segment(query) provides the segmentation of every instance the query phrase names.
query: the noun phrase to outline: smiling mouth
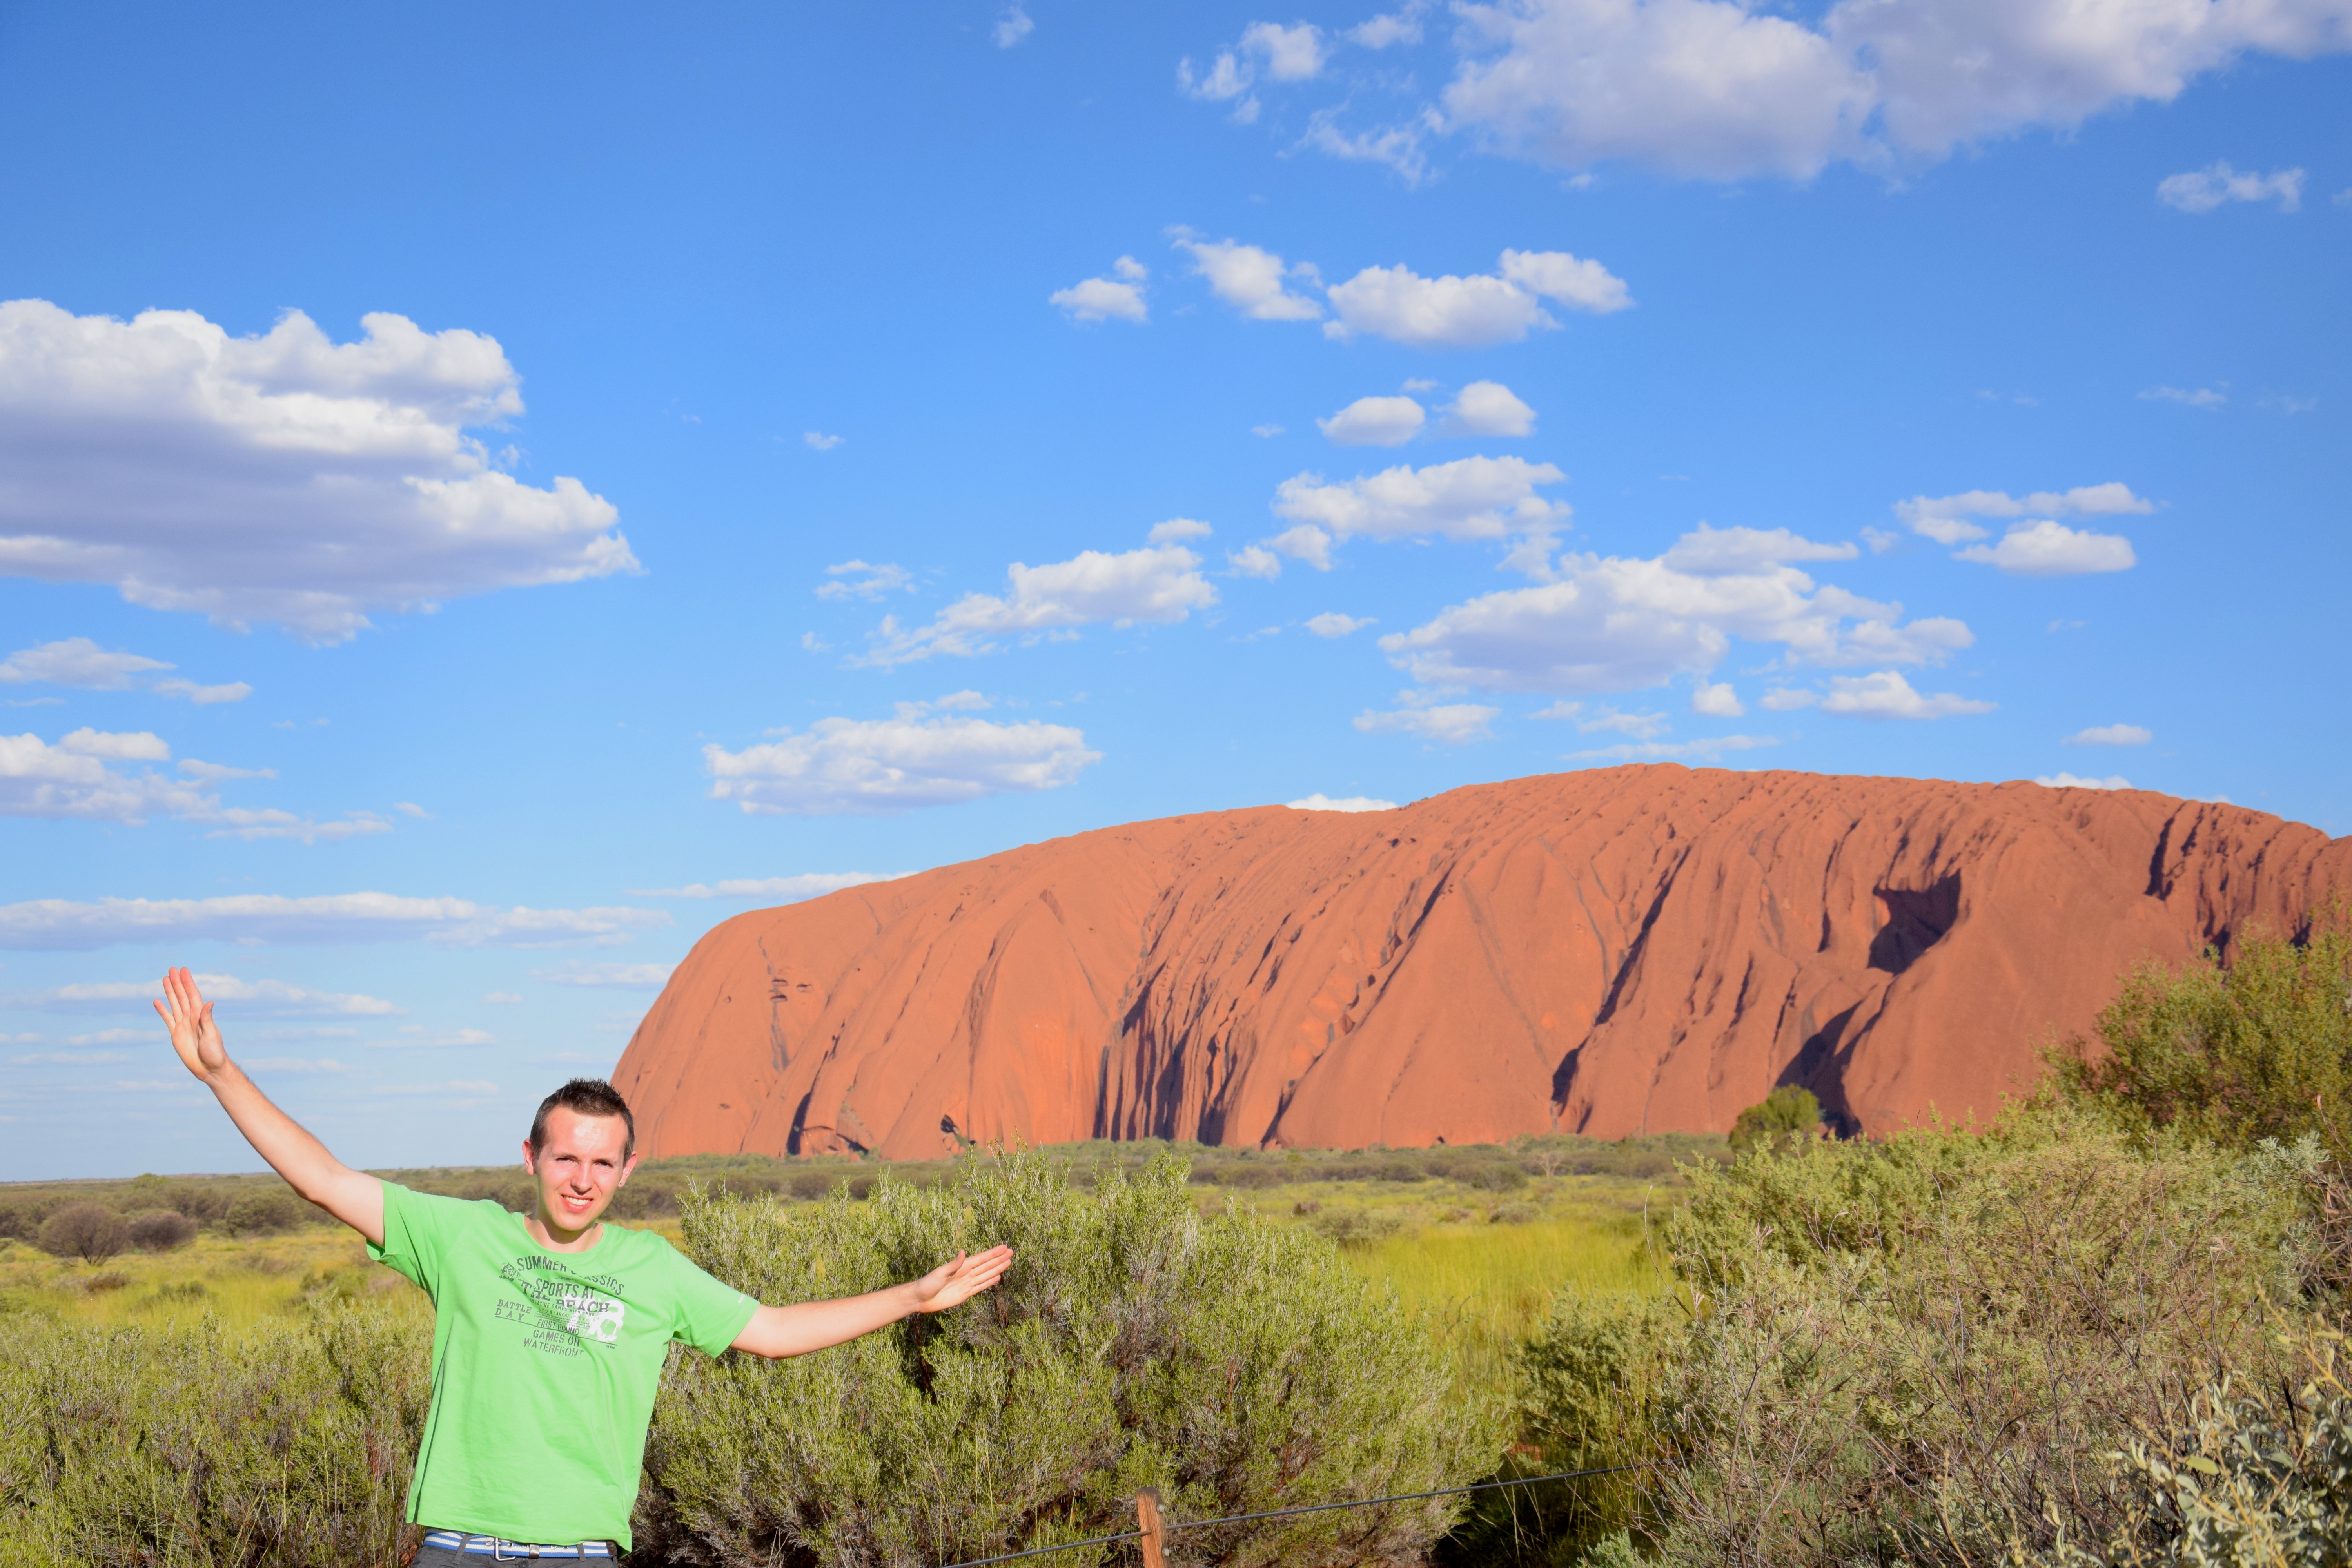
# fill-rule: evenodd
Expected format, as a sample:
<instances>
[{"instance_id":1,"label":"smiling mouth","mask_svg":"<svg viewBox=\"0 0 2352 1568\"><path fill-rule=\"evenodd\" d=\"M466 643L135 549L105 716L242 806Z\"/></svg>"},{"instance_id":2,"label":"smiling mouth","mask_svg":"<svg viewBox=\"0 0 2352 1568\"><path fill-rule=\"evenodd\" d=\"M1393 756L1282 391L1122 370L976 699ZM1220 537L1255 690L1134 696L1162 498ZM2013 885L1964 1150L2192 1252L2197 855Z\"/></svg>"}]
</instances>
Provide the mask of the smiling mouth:
<instances>
[{"instance_id":1,"label":"smiling mouth","mask_svg":"<svg viewBox=\"0 0 2352 1568\"><path fill-rule=\"evenodd\" d=\"M593 1200L593 1194L580 1195L566 1193L559 1194L561 1203L569 1212L577 1213L585 1211L590 1205Z\"/></svg>"}]
</instances>

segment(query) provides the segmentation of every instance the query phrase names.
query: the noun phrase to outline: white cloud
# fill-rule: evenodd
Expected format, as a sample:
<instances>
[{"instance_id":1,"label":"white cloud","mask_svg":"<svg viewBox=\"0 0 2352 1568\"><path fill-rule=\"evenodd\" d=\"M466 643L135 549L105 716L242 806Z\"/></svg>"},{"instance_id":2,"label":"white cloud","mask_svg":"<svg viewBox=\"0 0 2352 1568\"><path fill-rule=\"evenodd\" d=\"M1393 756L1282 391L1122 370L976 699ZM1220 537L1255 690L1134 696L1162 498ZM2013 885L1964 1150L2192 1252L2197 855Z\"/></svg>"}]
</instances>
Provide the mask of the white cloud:
<instances>
[{"instance_id":1,"label":"white cloud","mask_svg":"<svg viewBox=\"0 0 2352 1568\"><path fill-rule=\"evenodd\" d=\"M1953 693L1921 694L1898 672L1887 670L1857 677L1832 677L1829 682L1831 692L1820 703L1824 712L1870 720L1925 720L1991 711L1995 703L1966 699Z\"/></svg>"},{"instance_id":2,"label":"white cloud","mask_svg":"<svg viewBox=\"0 0 2352 1568\"><path fill-rule=\"evenodd\" d=\"M2081 777L2063 771L2052 775L2037 776L2033 782L2046 788L2075 788L2104 791L2133 788L2126 778L2112 774L2106 778Z\"/></svg>"},{"instance_id":3,"label":"white cloud","mask_svg":"<svg viewBox=\"0 0 2352 1568\"><path fill-rule=\"evenodd\" d=\"M1120 319L1142 325L1149 318L1143 286L1150 272L1131 256L1122 255L1115 261L1109 276L1092 277L1049 295L1048 302L1064 310L1075 322L1090 323Z\"/></svg>"},{"instance_id":4,"label":"white cloud","mask_svg":"<svg viewBox=\"0 0 2352 1568\"><path fill-rule=\"evenodd\" d=\"M1233 575L1270 581L1278 579L1282 570L1281 558L1271 550L1258 545L1251 545L1227 554L1228 569Z\"/></svg>"},{"instance_id":5,"label":"white cloud","mask_svg":"<svg viewBox=\"0 0 2352 1568\"><path fill-rule=\"evenodd\" d=\"M38 299L0 303L0 574L115 585L126 600L152 608L205 613L220 625L276 622L310 643L340 643L366 626L372 609L421 609L463 595L639 571L610 504L569 477L542 490L519 482L467 432L520 414L520 378L494 339L457 329L429 334L397 314L368 314L362 341L337 345L300 312L288 312L266 336L236 338L193 311L149 310L131 321L76 316Z\"/></svg>"},{"instance_id":6,"label":"white cloud","mask_svg":"<svg viewBox=\"0 0 2352 1568\"><path fill-rule=\"evenodd\" d=\"M1276 515L1343 540L1357 535L1383 540L1439 536L1460 542L1493 540L1515 544L1505 563L1537 577L1549 574L1549 556L1557 531L1567 525L1570 508L1536 494L1538 488L1562 482L1567 476L1554 465L1531 463L1517 458L1473 457L1416 469L1403 465L1355 479L1327 484L1318 473L1302 473L1279 484L1272 508ZM1288 548L1275 540L1274 547L1306 559L1304 548Z\"/></svg>"},{"instance_id":7,"label":"white cloud","mask_svg":"<svg viewBox=\"0 0 2352 1568\"><path fill-rule=\"evenodd\" d=\"M170 746L152 732L102 732L85 726L66 735L57 742L57 749L65 752L115 761L169 761Z\"/></svg>"},{"instance_id":8,"label":"white cloud","mask_svg":"<svg viewBox=\"0 0 2352 1568\"><path fill-rule=\"evenodd\" d=\"M1319 571L1329 571L1332 565L1329 553L1333 539L1324 530L1312 524L1300 524L1265 541L1265 545L1274 551L1311 566Z\"/></svg>"},{"instance_id":9,"label":"white cloud","mask_svg":"<svg viewBox=\"0 0 2352 1568\"><path fill-rule=\"evenodd\" d=\"M139 824L157 815L201 818L218 811L219 801L180 780L151 771L132 774L108 765L116 759L164 760L169 752L150 733L106 737L85 728L51 745L31 733L0 736L0 816L68 818ZM138 747L152 744L145 751L103 750L102 746Z\"/></svg>"},{"instance_id":10,"label":"white cloud","mask_svg":"<svg viewBox=\"0 0 2352 1568\"><path fill-rule=\"evenodd\" d=\"M893 813L919 806L955 804L1001 793L1046 790L1069 784L1102 754L1087 750L1077 729L1035 721L1000 723L968 718L911 718L903 716L883 721L823 720L803 732L734 752L712 743L702 750L714 799L733 799L746 814L815 816Z\"/></svg>"},{"instance_id":11,"label":"white cloud","mask_svg":"<svg viewBox=\"0 0 2352 1568\"><path fill-rule=\"evenodd\" d=\"M486 1003L499 1005L519 1005L526 999L520 994L503 991L494 991L484 994L481 1000Z\"/></svg>"},{"instance_id":12,"label":"white cloud","mask_svg":"<svg viewBox=\"0 0 2352 1568\"><path fill-rule=\"evenodd\" d=\"M1768 690L1760 700L1760 706L1769 711L1790 711L1812 706L1820 700L1818 693L1801 689L1780 688Z\"/></svg>"},{"instance_id":13,"label":"white cloud","mask_svg":"<svg viewBox=\"0 0 2352 1568\"><path fill-rule=\"evenodd\" d=\"M1733 179L1768 174L1808 180L1833 159L1880 166L1939 159L1957 146L2034 127L2072 128L2096 112L2137 100L2170 101L2194 79L2251 51L2306 58L2352 44L2337 0L2281 0L2261 5L2176 5L2134 0L2087 9L2063 0L1836 0L1815 21L1793 19L1728 0L1507 0L1457 7L1463 62L1442 98L1450 125L1505 152L1573 169L1619 158L1696 178Z\"/></svg>"},{"instance_id":14,"label":"white cloud","mask_svg":"<svg viewBox=\"0 0 2352 1568\"><path fill-rule=\"evenodd\" d=\"M396 802L394 809L400 814L414 819L431 820L432 815L420 805L412 802Z\"/></svg>"},{"instance_id":15,"label":"white cloud","mask_svg":"<svg viewBox=\"0 0 2352 1568\"><path fill-rule=\"evenodd\" d=\"M407 1085L372 1085L368 1092L373 1096L394 1097L424 1097L450 1098L450 1109L467 1109L478 1102L478 1098L499 1094L499 1085L485 1080L448 1080L439 1083Z\"/></svg>"},{"instance_id":16,"label":"white cloud","mask_svg":"<svg viewBox=\"0 0 2352 1568\"><path fill-rule=\"evenodd\" d=\"M1178 63L1178 81L1183 91L1195 98L1218 102L1242 99L1234 118L1246 123L1257 117L1256 99L1245 96L1262 70L1268 79L1282 82L1306 81L1319 75L1329 55L1324 33L1314 25L1303 22L1288 26L1268 22L1249 24L1234 47L1220 51L1206 71L1196 71L1189 56Z\"/></svg>"},{"instance_id":17,"label":"white cloud","mask_svg":"<svg viewBox=\"0 0 2352 1568\"><path fill-rule=\"evenodd\" d=\"M1690 701L1691 711L1703 716L1735 719L1744 716L1745 709L1729 682L1711 683L1701 682L1694 688Z\"/></svg>"},{"instance_id":18,"label":"white cloud","mask_svg":"<svg viewBox=\"0 0 2352 1568\"><path fill-rule=\"evenodd\" d=\"M2182 389L2167 384L2158 384L2146 389L2136 395L2139 400L2169 402L2210 411L2218 409L2226 405L2228 398L2225 391L2214 388Z\"/></svg>"},{"instance_id":19,"label":"white cloud","mask_svg":"<svg viewBox=\"0 0 2352 1568\"><path fill-rule=\"evenodd\" d=\"M1663 713L1627 713L1605 707L1589 717L1578 716L1575 721L1580 732L1588 733L1601 731L1620 733L1637 740L1647 740L1670 731L1672 725Z\"/></svg>"},{"instance_id":20,"label":"white cloud","mask_svg":"<svg viewBox=\"0 0 2352 1568\"><path fill-rule=\"evenodd\" d=\"M1421 277L1406 267L1369 267L1328 291L1338 319L1325 324L1326 335L1340 340L1367 333L1418 348L1472 348L1519 341L1533 330L1559 325L1541 305L1545 298L1574 309L1606 314L1633 303L1624 283L1598 264L1566 253L1505 250L1496 275Z\"/></svg>"},{"instance_id":21,"label":"white cloud","mask_svg":"<svg viewBox=\"0 0 2352 1568\"><path fill-rule=\"evenodd\" d=\"M532 969L531 977L547 983L577 987L600 987L659 990L666 984L675 965L665 963L629 963L610 962L593 963L573 961L548 969Z\"/></svg>"},{"instance_id":22,"label":"white cloud","mask_svg":"<svg viewBox=\"0 0 2352 1568\"><path fill-rule=\"evenodd\" d=\"M1356 617L1335 612L1324 612L1307 619L1305 623L1306 628L1319 637L1329 638L1342 637L1376 623L1373 617Z\"/></svg>"},{"instance_id":23,"label":"white cloud","mask_svg":"<svg viewBox=\"0 0 2352 1568\"><path fill-rule=\"evenodd\" d=\"M440 945L533 948L577 944L607 945L625 941L635 931L668 926L671 917L661 911L625 908L553 909L502 908L454 898L412 898L375 892L296 897L247 894L194 900L106 899L86 902L49 900L0 905L0 948L26 951L86 950L122 944L179 944L193 941L283 943L421 940Z\"/></svg>"},{"instance_id":24,"label":"white cloud","mask_svg":"<svg viewBox=\"0 0 2352 1568\"><path fill-rule=\"evenodd\" d=\"M1444 409L1446 433L1502 437L1522 437L1533 435L1536 414L1532 407L1514 395L1507 385L1492 381L1477 381L1464 386L1454 403Z\"/></svg>"},{"instance_id":25,"label":"white cloud","mask_svg":"<svg viewBox=\"0 0 2352 1568\"><path fill-rule=\"evenodd\" d=\"M1349 813L1360 813L1397 809L1397 803L1368 796L1331 797L1319 792L1285 804L1294 810Z\"/></svg>"},{"instance_id":26,"label":"white cloud","mask_svg":"<svg viewBox=\"0 0 2352 1568\"><path fill-rule=\"evenodd\" d=\"M1851 542L1823 543L1805 540L1784 527L1768 531L1738 526L1717 530L1702 521L1694 531L1682 536L1661 559L1671 569L1703 575L1748 573L1788 563L1850 560L1858 557L1858 548Z\"/></svg>"},{"instance_id":27,"label":"white cloud","mask_svg":"<svg viewBox=\"0 0 2352 1568\"><path fill-rule=\"evenodd\" d=\"M1954 558L1992 565L2013 574L2042 576L2105 573L2127 570L2137 563L2130 542L2120 536L2072 529L2053 521L2044 520L2012 525L1996 545L1975 544L1957 552Z\"/></svg>"},{"instance_id":28,"label":"white cloud","mask_svg":"<svg viewBox=\"0 0 2352 1568\"><path fill-rule=\"evenodd\" d=\"M1895 511L1915 532L1948 546L1985 538L1989 530L1969 520L1979 516L1995 518L2095 516L2151 513L2155 504L2136 495L2122 482L2111 481L2062 491L2032 492L2020 499L2001 491L1975 490L1942 497L1917 496L1895 503Z\"/></svg>"},{"instance_id":29,"label":"white cloud","mask_svg":"<svg viewBox=\"0 0 2352 1568\"><path fill-rule=\"evenodd\" d=\"M2118 723L2105 726L2086 728L2066 737L2061 743L2071 745L2116 746L2137 746L2151 743L2154 732L2146 727L2126 723Z\"/></svg>"},{"instance_id":30,"label":"white cloud","mask_svg":"<svg viewBox=\"0 0 2352 1568\"><path fill-rule=\"evenodd\" d=\"M1884 554L1900 542L1901 536L1892 531L1880 529L1871 526L1864 526L1858 531L1860 536L1868 545L1874 554Z\"/></svg>"},{"instance_id":31,"label":"white cloud","mask_svg":"<svg viewBox=\"0 0 2352 1568\"><path fill-rule=\"evenodd\" d=\"M363 994L315 991L270 978L249 982L227 973L197 973L194 978L205 998L249 1017L395 1016L404 1011L393 1003ZM73 984L6 998L7 1005L43 1012L91 1014L149 1013L149 1002L162 996L159 981L132 982ZM160 1031L160 1024L155 1031L108 1031L102 1039L148 1039Z\"/></svg>"},{"instance_id":32,"label":"white cloud","mask_svg":"<svg viewBox=\"0 0 2352 1568\"><path fill-rule=\"evenodd\" d=\"M1409 690L1399 693L1399 708L1386 712L1365 710L1352 721L1353 728L1364 733L1389 732L1406 733L1434 743L1463 744L1492 738L1489 725L1501 710L1479 704L1437 702L1431 694Z\"/></svg>"},{"instance_id":33,"label":"white cloud","mask_svg":"<svg viewBox=\"0 0 2352 1568\"><path fill-rule=\"evenodd\" d=\"M381 815L365 810L347 812L343 818L323 822L277 809L256 810L230 807L208 814L203 820L220 824L206 834L207 837L254 840L283 838L309 845L341 842L354 837L393 832L393 824Z\"/></svg>"},{"instance_id":34,"label":"white cloud","mask_svg":"<svg viewBox=\"0 0 2352 1568\"><path fill-rule=\"evenodd\" d=\"M158 695L169 698L184 698L199 706L240 701L251 694L252 688L243 681L205 686L183 679L174 678L157 681L152 689Z\"/></svg>"},{"instance_id":35,"label":"white cloud","mask_svg":"<svg viewBox=\"0 0 2352 1568\"><path fill-rule=\"evenodd\" d=\"M1315 300L1289 291L1284 283L1287 277L1314 278L1312 266L1287 267L1279 255L1230 239L1213 242L1199 240L1191 230L1180 226L1171 231L1172 245L1192 256L1196 275L1205 278L1218 298L1253 319L1269 321L1309 321L1321 318L1322 307Z\"/></svg>"},{"instance_id":36,"label":"white cloud","mask_svg":"<svg viewBox=\"0 0 2352 1568\"><path fill-rule=\"evenodd\" d=\"M2306 172L2302 168L2278 170L2267 175L2237 172L2226 162L2218 161L2204 169L2168 176L2158 185L2158 197L2167 205L2190 214L2205 214L2231 202L2257 203L2274 200L2283 214L2299 210Z\"/></svg>"},{"instance_id":37,"label":"white cloud","mask_svg":"<svg viewBox=\"0 0 2352 1568\"><path fill-rule=\"evenodd\" d=\"M89 638L77 637L19 650L0 662L0 683L19 684L40 682L95 690L117 690L131 688L135 675L174 668L173 665L121 651L107 652Z\"/></svg>"},{"instance_id":38,"label":"white cloud","mask_svg":"<svg viewBox=\"0 0 2352 1568\"><path fill-rule=\"evenodd\" d=\"M1026 13L1020 0L1015 0L995 23L992 30L992 40L999 48L1010 48L1015 47L1034 30L1034 22Z\"/></svg>"},{"instance_id":39,"label":"white cloud","mask_svg":"<svg viewBox=\"0 0 2352 1568\"><path fill-rule=\"evenodd\" d=\"M1654 742L1622 744L1569 753L1568 760L1630 762L1690 759L1711 760L1727 752L1739 752L1780 744L1779 737L1739 734L1675 742Z\"/></svg>"},{"instance_id":40,"label":"white cloud","mask_svg":"<svg viewBox=\"0 0 2352 1568\"><path fill-rule=\"evenodd\" d=\"M1467 686L1486 689L1579 693L1640 689L1686 674L1704 678L1727 655L1734 637L1781 645L1790 663L1832 667L1865 663L1938 664L1974 640L1965 624L1941 616L1902 622L1902 605L1873 602L1813 580L1793 566L1775 565L1747 573L1702 575L1675 570L1663 560L1574 555L1562 559L1555 583L1489 594L1447 608L1419 627L1380 639L1391 661L1424 684Z\"/></svg>"},{"instance_id":41,"label":"white cloud","mask_svg":"<svg viewBox=\"0 0 2352 1568\"><path fill-rule=\"evenodd\" d=\"M1395 12L1377 15L1346 31L1343 36L1360 47L1379 51L1396 45L1414 45L1423 41L1423 30L1421 18L1429 7L1429 0L1409 0Z\"/></svg>"},{"instance_id":42,"label":"white cloud","mask_svg":"<svg viewBox=\"0 0 2352 1568\"><path fill-rule=\"evenodd\" d=\"M1311 79L1320 73L1327 56L1324 37L1318 26L1304 22L1288 26L1260 21L1245 28L1239 47L1263 59L1269 79L1285 81Z\"/></svg>"},{"instance_id":43,"label":"white cloud","mask_svg":"<svg viewBox=\"0 0 2352 1568\"><path fill-rule=\"evenodd\" d=\"M247 1069L296 1074L343 1074L354 1069L332 1058L308 1058L275 1057L240 1058L239 1065Z\"/></svg>"},{"instance_id":44,"label":"white cloud","mask_svg":"<svg viewBox=\"0 0 2352 1568\"><path fill-rule=\"evenodd\" d=\"M1147 533L1147 542L1154 546L1182 543L1188 541L1211 536L1214 531L1211 524L1195 520L1181 518L1173 518L1154 525Z\"/></svg>"},{"instance_id":45,"label":"white cloud","mask_svg":"<svg viewBox=\"0 0 2352 1568\"><path fill-rule=\"evenodd\" d=\"M1420 404L1407 396L1367 396L1356 401L1328 419L1317 418L1318 428L1335 445L1398 447L1410 439L1422 429L1426 414Z\"/></svg>"},{"instance_id":46,"label":"white cloud","mask_svg":"<svg viewBox=\"0 0 2352 1568\"><path fill-rule=\"evenodd\" d=\"M1105 621L1122 627L1139 622L1171 624L1217 603L1216 591L1200 573L1201 558L1181 546L1151 546L1114 554L1089 550L1068 561L1033 567L1016 562L1007 569L1008 589L1003 596L970 594L942 610L929 626L907 629L887 616L872 637L873 647L854 663L885 668L943 654L968 657L994 649L1001 636L1034 637Z\"/></svg>"},{"instance_id":47,"label":"white cloud","mask_svg":"<svg viewBox=\"0 0 2352 1568\"><path fill-rule=\"evenodd\" d=\"M856 558L824 568L828 581L814 589L819 598L839 600L853 598L874 600L891 591L915 592L913 574L897 563L869 563Z\"/></svg>"},{"instance_id":48,"label":"white cloud","mask_svg":"<svg viewBox=\"0 0 2352 1568\"><path fill-rule=\"evenodd\" d=\"M182 759L175 764L181 773L195 780L205 783L252 778L274 778L278 776L275 769L247 769L208 763L194 759Z\"/></svg>"},{"instance_id":49,"label":"white cloud","mask_svg":"<svg viewBox=\"0 0 2352 1568\"><path fill-rule=\"evenodd\" d=\"M1274 424L1261 424L1251 427L1251 434L1262 439L1270 438L1284 433L1284 426Z\"/></svg>"},{"instance_id":50,"label":"white cloud","mask_svg":"<svg viewBox=\"0 0 2352 1568\"><path fill-rule=\"evenodd\" d=\"M632 896L677 898L764 900L779 904L799 901L851 887L891 879L898 874L849 873L805 873L788 877L725 879L714 884L694 883L673 889L630 889Z\"/></svg>"},{"instance_id":51,"label":"white cloud","mask_svg":"<svg viewBox=\"0 0 2352 1568\"><path fill-rule=\"evenodd\" d=\"M1395 172L1409 187L1418 185L1428 173L1427 143L1430 137L1444 128L1442 118L1427 109L1402 122L1349 134L1339 125L1341 108L1325 107L1310 115L1307 130L1298 143L1343 160L1383 164Z\"/></svg>"}]
</instances>

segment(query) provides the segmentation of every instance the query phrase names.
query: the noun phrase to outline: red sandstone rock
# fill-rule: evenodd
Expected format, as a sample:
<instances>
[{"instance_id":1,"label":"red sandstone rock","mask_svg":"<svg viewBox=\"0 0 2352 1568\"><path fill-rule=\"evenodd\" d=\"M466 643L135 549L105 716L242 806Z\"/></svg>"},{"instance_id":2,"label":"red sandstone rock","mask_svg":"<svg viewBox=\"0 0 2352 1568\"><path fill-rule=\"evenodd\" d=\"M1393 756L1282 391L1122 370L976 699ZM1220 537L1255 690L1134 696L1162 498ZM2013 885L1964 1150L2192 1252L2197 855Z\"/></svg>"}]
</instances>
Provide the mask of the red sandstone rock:
<instances>
[{"instance_id":1,"label":"red sandstone rock","mask_svg":"<svg viewBox=\"0 0 2352 1568\"><path fill-rule=\"evenodd\" d=\"M1525 1133L1719 1131L1779 1082L1804 1083L1843 1126L1878 1133L1929 1114L1983 1116L2035 1076L2042 1044L2086 1028L2136 960L2183 961L2263 920L2284 931L2352 884L2352 842L2247 809L2155 795L1662 766L1583 772L1467 787L1394 811L1349 816L1268 807L1151 821L1081 835L725 921L698 942L643 1022L615 1073L649 1152L876 1151L895 1157L935 1157L964 1137L1047 1143L1104 1136L1307 1146L1489 1142Z\"/></svg>"}]
</instances>

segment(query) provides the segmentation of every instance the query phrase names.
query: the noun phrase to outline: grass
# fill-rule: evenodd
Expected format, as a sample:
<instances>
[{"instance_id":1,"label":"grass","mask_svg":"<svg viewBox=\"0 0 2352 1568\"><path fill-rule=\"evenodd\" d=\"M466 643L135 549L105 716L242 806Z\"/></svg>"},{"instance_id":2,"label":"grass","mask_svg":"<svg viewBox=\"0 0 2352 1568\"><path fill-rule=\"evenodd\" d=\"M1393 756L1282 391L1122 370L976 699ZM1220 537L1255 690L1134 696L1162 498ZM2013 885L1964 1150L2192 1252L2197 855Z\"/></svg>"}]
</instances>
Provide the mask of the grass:
<instances>
[{"instance_id":1,"label":"grass","mask_svg":"<svg viewBox=\"0 0 2352 1568\"><path fill-rule=\"evenodd\" d=\"M205 1235L177 1251L154 1254L130 1252L98 1265L54 1259L19 1243L0 1245L0 1299L7 1307L95 1326L149 1324L161 1327L193 1325L209 1313L234 1330L294 1313L330 1297L365 1300L423 1315L431 1310L423 1294L393 1271L367 1261L361 1240L346 1230L313 1227L262 1239Z\"/></svg>"}]
</instances>

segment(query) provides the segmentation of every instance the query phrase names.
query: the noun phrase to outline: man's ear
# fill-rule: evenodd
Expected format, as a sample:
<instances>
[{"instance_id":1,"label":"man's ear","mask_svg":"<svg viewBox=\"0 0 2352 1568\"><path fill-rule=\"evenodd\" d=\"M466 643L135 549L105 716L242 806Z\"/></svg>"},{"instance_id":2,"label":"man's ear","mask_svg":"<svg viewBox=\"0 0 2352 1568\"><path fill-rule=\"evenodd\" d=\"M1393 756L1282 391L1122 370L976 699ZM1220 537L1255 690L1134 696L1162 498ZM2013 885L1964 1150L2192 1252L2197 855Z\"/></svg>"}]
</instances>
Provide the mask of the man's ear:
<instances>
[{"instance_id":1,"label":"man's ear","mask_svg":"<svg viewBox=\"0 0 2352 1568\"><path fill-rule=\"evenodd\" d=\"M642 1158L641 1152L632 1152L626 1159L615 1184L625 1184Z\"/></svg>"},{"instance_id":2,"label":"man's ear","mask_svg":"<svg viewBox=\"0 0 2352 1568\"><path fill-rule=\"evenodd\" d=\"M523 1163L527 1173L536 1174L535 1163L535 1151L529 1138L522 1141Z\"/></svg>"}]
</instances>

